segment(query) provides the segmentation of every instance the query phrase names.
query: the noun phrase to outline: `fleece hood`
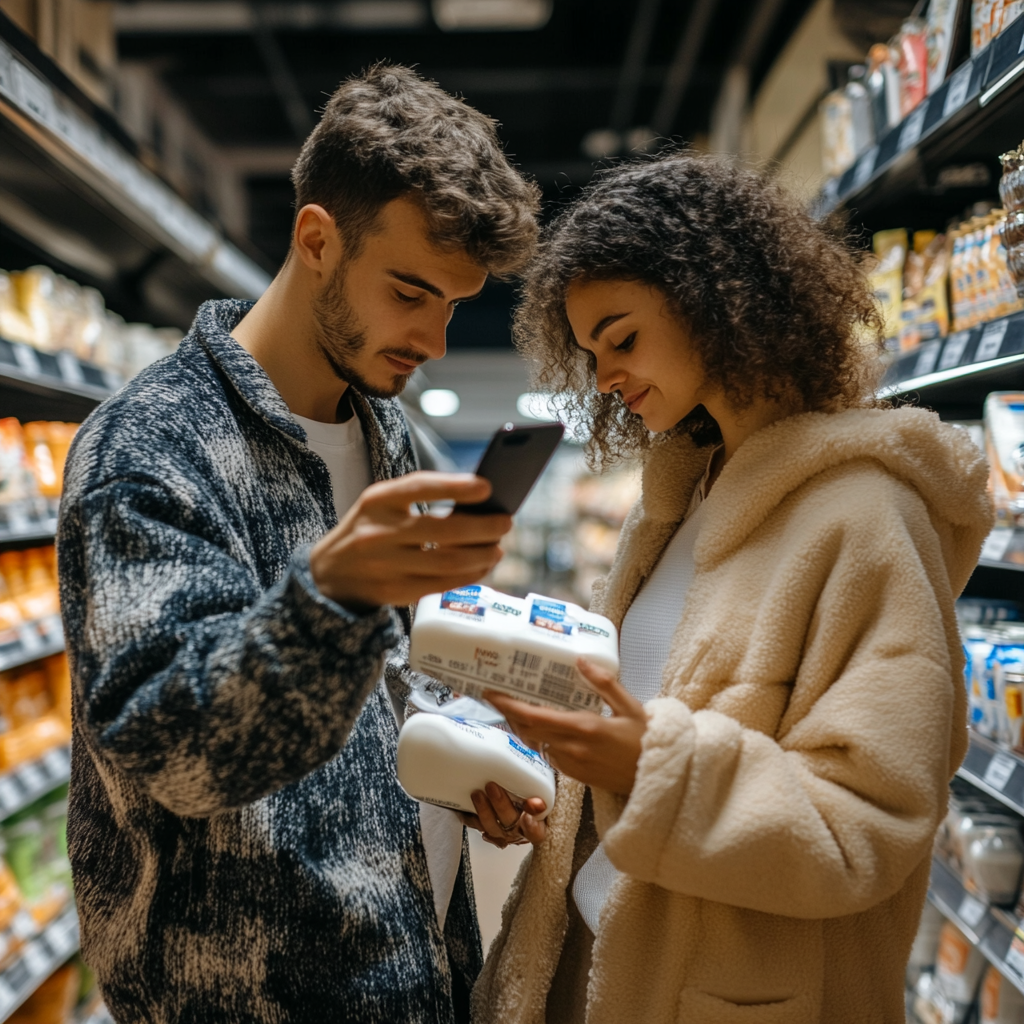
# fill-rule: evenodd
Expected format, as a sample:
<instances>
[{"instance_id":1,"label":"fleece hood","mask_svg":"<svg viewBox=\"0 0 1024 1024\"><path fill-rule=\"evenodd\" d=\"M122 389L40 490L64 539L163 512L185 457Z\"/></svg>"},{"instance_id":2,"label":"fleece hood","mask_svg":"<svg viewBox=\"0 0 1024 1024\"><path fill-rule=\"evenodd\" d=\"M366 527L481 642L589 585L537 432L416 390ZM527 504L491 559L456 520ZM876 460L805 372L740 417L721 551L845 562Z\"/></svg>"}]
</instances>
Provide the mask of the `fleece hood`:
<instances>
[{"instance_id":1,"label":"fleece hood","mask_svg":"<svg viewBox=\"0 0 1024 1024\"><path fill-rule=\"evenodd\" d=\"M698 566L718 560L743 543L787 496L816 476L853 461L872 460L918 492L934 518L947 525L952 540L950 578L962 586L973 569L980 546L993 524L993 506L987 490L988 466L984 456L964 430L942 423L936 413L908 407L899 409L856 409L835 413L805 413L778 421L752 435L726 464L708 499L705 521L693 555ZM679 523L697 480L706 469L707 449L698 449L688 437L671 437L654 446L646 460L643 477L643 516L661 524Z\"/></svg>"}]
</instances>

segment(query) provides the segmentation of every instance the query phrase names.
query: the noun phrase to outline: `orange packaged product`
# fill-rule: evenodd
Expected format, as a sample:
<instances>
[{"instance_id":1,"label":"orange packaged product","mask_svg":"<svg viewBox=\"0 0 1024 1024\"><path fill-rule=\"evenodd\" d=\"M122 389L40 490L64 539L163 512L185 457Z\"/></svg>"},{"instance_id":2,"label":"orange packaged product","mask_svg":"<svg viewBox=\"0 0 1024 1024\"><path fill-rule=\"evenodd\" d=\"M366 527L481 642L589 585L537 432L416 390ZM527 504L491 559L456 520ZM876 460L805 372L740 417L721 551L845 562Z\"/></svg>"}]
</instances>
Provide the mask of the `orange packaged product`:
<instances>
[{"instance_id":1,"label":"orange packaged product","mask_svg":"<svg viewBox=\"0 0 1024 1024\"><path fill-rule=\"evenodd\" d=\"M50 712L27 724L0 735L0 770L8 770L28 761L36 759L54 747L66 744L70 741L70 728L56 712Z\"/></svg>"},{"instance_id":2,"label":"orange packaged product","mask_svg":"<svg viewBox=\"0 0 1024 1024\"><path fill-rule=\"evenodd\" d=\"M26 452L23 431L20 423L15 417L0 418L0 503L5 503L21 501L35 496L37 492L36 484Z\"/></svg>"},{"instance_id":3,"label":"orange packaged product","mask_svg":"<svg viewBox=\"0 0 1024 1024\"><path fill-rule=\"evenodd\" d=\"M59 613L59 599L56 582L50 570L45 550L36 548L22 552L10 551L0 554L0 571L4 576L12 595L25 619L36 620Z\"/></svg>"},{"instance_id":4,"label":"orange packaged product","mask_svg":"<svg viewBox=\"0 0 1024 1024\"><path fill-rule=\"evenodd\" d=\"M71 707L72 699L70 671L66 653L62 652L44 659L43 663L46 673L54 709L70 728L71 722Z\"/></svg>"},{"instance_id":5,"label":"orange packaged product","mask_svg":"<svg viewBox=\"0 0 1024 1024\"><path fill-rule=\"evenodd\" d=\"M37 421L24 424L25 447L40 492L43 496L56 498L61 495L63 486L63 472L69 447L78 425L59 422Z\"/></svg>"},{"instance_id":6,"label":"orange packaged product","mask_svg":"<svg viewBox=\"0 0 1024 1024\"><path fill-rule=\"evenodd\" d=\"M19 630L23 622L23 617L17 603L13 599L2 573L0 573L0 649L7 646L20 642Z\"/></svg>"},{"instance_id":7,"label":"orange packaged product","mask_svg":"<svg viewBox=\"0 0 1024 1024\"><path fill-rule=\"evenodd\" d=\"M0 679L0 708L9 728L17 728L34 721L53 708L53 701L50 690L48 677L44 669L36 665L3 673Z\"/></svg>"},{"instance_id":8,"label":"orange packaged product","mask_svg":"<svg viewBox=\"0 0 1024 1024\"><path fill-rule=\"evenodd\" d=\"M72 1013L78 998L81 981L81 973L76 963L68 963L49 976L7 1020L13 1024L65 1024L72 1020Z\"/></svg>"}]
</instances>

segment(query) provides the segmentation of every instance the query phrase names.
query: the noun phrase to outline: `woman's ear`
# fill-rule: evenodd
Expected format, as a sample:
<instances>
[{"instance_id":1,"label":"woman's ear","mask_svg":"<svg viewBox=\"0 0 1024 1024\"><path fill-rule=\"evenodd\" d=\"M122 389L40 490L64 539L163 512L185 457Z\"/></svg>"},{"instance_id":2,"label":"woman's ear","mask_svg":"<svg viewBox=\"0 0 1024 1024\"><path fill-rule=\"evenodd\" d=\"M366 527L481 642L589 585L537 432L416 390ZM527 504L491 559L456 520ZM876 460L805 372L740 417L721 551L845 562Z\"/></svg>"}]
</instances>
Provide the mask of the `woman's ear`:
<instances>
[{"instance_id":1,"label":"woman's ear","mask_svg":"<svg viewBox=\"0 0 1024 1024\"><path fill-rule=\"evenodd\" d=\"M292 251L296 254L306 268L324 280L330 279L341 260L343 252L342 240L333 218L324 208L316 204L308 204L299 210L295 222Z\"/></svg>"}]
</instances>

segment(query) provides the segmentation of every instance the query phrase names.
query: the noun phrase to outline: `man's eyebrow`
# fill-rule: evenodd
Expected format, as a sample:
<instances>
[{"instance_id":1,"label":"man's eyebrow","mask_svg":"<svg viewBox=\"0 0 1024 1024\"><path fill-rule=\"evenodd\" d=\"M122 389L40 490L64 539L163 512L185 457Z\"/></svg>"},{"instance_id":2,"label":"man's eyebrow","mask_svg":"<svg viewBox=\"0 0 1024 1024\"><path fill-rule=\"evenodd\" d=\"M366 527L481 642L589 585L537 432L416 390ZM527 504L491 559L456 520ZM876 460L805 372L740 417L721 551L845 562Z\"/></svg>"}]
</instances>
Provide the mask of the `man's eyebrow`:
<instances>
[{"instance_id":1,"label":"man's eyebrow","mask_svg":"<svg viewBox=\"0 0 1024 1024\"><path fill-rule=\"evenodd\" d=\"M627 313L611 314L603 318L596 324L590 334L591 340L596 341L599 335L612 324L628 315Z\"/></svg>"},{"instance_id":2,"label":"man's eyebrow","mask_svg":"<svg viewBox=\"0 0 1024 1024\"><path fill-rule=\"evenodd\" d=\"M445 295L442 290L416 275L409 274L389 269L388 275L412 287L421 289L440 299L445 299ZM482 288L472 295L455 300L461 303L471 301L479 297L483 290Z\"/></svg>"}]
</instances>

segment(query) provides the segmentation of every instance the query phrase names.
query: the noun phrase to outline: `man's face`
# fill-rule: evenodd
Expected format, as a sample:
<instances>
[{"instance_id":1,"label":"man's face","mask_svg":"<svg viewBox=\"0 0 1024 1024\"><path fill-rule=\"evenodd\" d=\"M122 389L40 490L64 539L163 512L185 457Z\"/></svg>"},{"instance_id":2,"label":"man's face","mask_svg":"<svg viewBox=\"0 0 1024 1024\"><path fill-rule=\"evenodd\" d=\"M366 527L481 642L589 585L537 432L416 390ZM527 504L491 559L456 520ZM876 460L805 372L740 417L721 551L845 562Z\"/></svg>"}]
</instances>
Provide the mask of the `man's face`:
<instances>
[{"instance_id":1,"label":"man's face","mask_svg":"<svg viewBox=\"0 0 1024 1024\"><path fill-rule=\"evenodd\" d=\"M343 262L313 301L319 349L339 379L374 397L394 397L401 392L418 365L445 355L445 331L457 303L477 296L488 275L462 251L442 252L429 241L427 220L418 204L402 197L384 206L376 230L365 238L358 257Z\"/></svg>"}]
</instances>

